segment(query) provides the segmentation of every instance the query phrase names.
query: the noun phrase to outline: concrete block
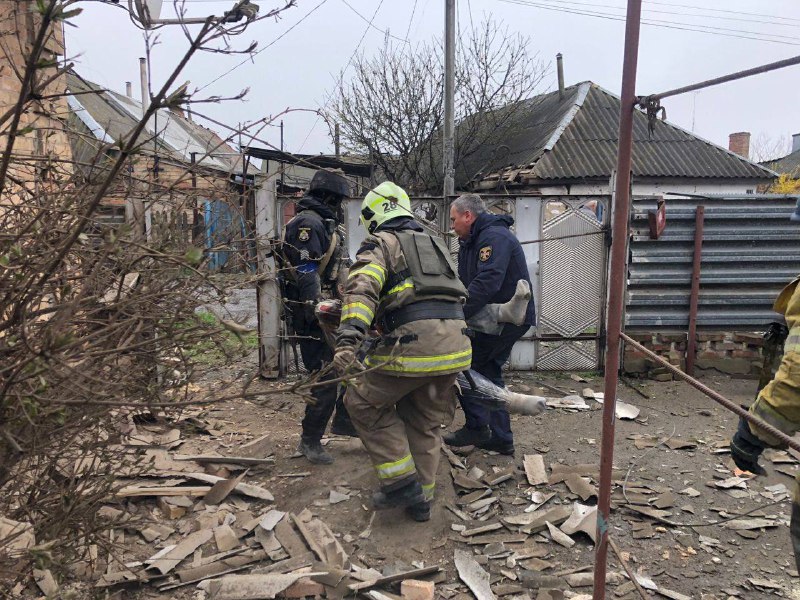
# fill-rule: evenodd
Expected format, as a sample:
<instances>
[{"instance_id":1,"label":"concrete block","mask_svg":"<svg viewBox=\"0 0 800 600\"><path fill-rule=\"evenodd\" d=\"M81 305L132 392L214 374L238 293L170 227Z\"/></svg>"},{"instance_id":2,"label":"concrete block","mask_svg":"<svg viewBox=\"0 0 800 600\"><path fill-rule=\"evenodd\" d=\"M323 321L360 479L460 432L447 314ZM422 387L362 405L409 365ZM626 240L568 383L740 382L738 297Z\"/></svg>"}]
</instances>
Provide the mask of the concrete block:
<instances>
[{"instance_id":1,"label":"concrete block","mask_svg":"<svg viewBox=\"0 0 800 600\"><path fill-rule=\"evenodd\" d=\"M673 380L673 375L670 371L666 373L650 374L650 378L656 381L664 382Z\"/></svg>"},{"instance_id":2,"label":"concrete block","mask_svg":"<svg viewBox=\"0 0 800 600\"><path fill-rule=\"evenodd\" d=\"M434 600L435 583L429 581L411 580L403 580L401 583L401 597L407 600Z\"/></svg>"},{"instance_id":3,"label":"concrete block","mask_svg":"<svg viewBox=\"0 0 800 600\"><path fill-rule=\"evenodd\" d=\"M646 359L638 357L634 357L626 355L623 362L623 368L626 373L645 373L648 369L648 363Z\"/></svg>"},{"instance_id":4,"label":"concrete block","mask_svg":"<svg viewBox=\"0 0 800 600\"><path fill-rule=\"evenodd\" d=\"M695 364L697 368L704 369L714 369L727 374L733 374L746 375L751 373L751 360L742 358L722 357L714 358L698 358Z\"/></svg>"}]
</instances>

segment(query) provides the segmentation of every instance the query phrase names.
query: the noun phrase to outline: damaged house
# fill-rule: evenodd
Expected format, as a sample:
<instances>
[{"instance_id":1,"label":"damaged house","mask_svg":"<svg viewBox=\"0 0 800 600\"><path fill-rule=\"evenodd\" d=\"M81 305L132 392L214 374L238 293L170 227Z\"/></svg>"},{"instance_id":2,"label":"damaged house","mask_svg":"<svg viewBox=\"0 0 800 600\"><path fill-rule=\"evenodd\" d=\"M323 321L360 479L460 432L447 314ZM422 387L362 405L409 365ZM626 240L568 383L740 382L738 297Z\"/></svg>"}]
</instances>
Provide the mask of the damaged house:
<instances>
[{"instance_id":1,"label":"damaged house","mask_svg":"<svg viewBox=\"0 0 800 600\"><path fill-rule=\"evenodd\" d=\"M188 241L193 239L209 253L209 265L212 270L242 267L226 262L243 249L252 208L253 166L215 132L195 122L179 109L161 109L147 125L138 154L131 162L121 182L111 189L101 205L101 220L114 223L133 222L141 234L151 237L168 224L177 226ZM90 182L103 176L107 158L119 151L115 145L133 129L143 113L143 103L130 95L120 94L86 80L73 71L67 74L70 140L73 155L84 177Z\"/></svg>"}]
</instances>

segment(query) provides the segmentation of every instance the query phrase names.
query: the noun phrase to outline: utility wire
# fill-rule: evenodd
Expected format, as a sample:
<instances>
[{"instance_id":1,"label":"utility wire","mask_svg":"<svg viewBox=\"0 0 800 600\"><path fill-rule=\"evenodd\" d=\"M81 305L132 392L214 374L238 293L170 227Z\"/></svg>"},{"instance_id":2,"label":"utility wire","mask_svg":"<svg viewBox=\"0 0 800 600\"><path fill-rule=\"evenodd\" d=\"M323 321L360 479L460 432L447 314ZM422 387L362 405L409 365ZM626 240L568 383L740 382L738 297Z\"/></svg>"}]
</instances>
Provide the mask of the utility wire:
<instances>
[{"instance_id":1,"label":"utility wire","mask_svg":"<svg viewBox=\"0 0 800 600\"><path fill-rule=\"evenodd\" d=\"M409 43L408 39L406 34L406 38L402 38L392 35L389 30L385 30L380 28L376 26L363 15L356 9L346 0L340 0L357 15L372 28L384 34L384 35L405 43Z\"/></svg>"},{"instance_id":2,"label":"utility wire","mask_svg":"<svg viewBox=\"0 0 800 600\"><path fill-rule=\"evenodd\" d=\"M357 45L350 56L344 68L341 72L336 87L341 85L345 73L351 64L358 51L383 4L385 0L381 0L374 12ZM317 118L299 148L297 152L300 153L319 122L321 115L318 114ZM324 103L326 108L330 101L330 94Z\"/></svg>"},{"instance_id":3,"label":"utility wire","mask_svg":"<svg viewBox=\"0 0 800 600\"><path fill-rule=\"evenodd\" d=\"M740 11L725 9L719 9L708 7L699 7L691 5L671 3L667 2L661 2L654 0L644 0L645 4L650 4L686 8L697 10L701 10L713 12L752 16L783 20L794 21L800 23L800 19L796 18L788 17L781 15L773 15Z\"/></svg>"},{"instance_id":4,"label":"utility wire","mask_svg":"<svg viewBox=\"0 0 800 600\"><path fill-rule=\"evenodd\" d=\"M800 44L771 38L776 37L771 34L757 34L756 36L740 35L709 30L718 28L693 24L651 19L642 19L642 24L670 29L696 32L719 36L753 40L795 46ZM626 21L626 17L606 13L581 10L577 9L573 10L563 7L559 7L522 0L500 0L501 2L553 11L592 17L622 22Z\"/></svg>"},{"instance_id":5,"label":"utility wire","mask_svg":"<svg viewBox=\"0 0 800 600\"><path fill-rule=\"evenodd\" d=\"M247 63L252 62L254 58L262 52L266 50L279 41L302 23L329 0L322 0L297 22L267 45L261 48L227 71L221 74L217 77L194 92L196 93L205 89L227 76L235 70ZM201 0L193 0L197 1Z\"/></svg>"},{"instance_id":6,"label":"utility wire","mask_svg":"<svg viewBox=\"0 0 800 600\"><path fill-rule=\"evenodd\" d=\"M729 20L748 23L757 23L771 25L776 25L786 27L800 28L800 23L781 23L773 21L761 21L737 17L729 17L713 15L692 14L680 11L672 11L656 9L644 9L644 12L682 16L690 18L713 19ZM557 4L566 5L571 8L574 5L586 6L598 8L606 8L619 11L623 13L626 11L626 7L615 5L590 2L555 0L537 0L538 2L546 4ZM779 37L785 37L788 39L796 39L797 36L783 36L766 32L761 32L734 30L729 30L736 32ZM700 23L689 23L689 24L708 28L728 30L724 28L720 28Z\"/></svg>"}]
</instances>

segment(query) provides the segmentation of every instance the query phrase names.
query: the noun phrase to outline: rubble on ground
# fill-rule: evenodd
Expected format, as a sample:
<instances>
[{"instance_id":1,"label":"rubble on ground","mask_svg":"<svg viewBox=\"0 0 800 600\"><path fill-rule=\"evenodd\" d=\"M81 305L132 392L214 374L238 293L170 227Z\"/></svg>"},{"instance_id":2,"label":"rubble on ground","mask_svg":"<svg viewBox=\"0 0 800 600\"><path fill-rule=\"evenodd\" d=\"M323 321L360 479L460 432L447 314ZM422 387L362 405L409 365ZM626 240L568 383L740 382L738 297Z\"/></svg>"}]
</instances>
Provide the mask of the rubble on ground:
<instances>
[{"instance_id":1,"label":"rubble on ground","mask_svg":"<svg viewBox=\"0 0 800 600\"><path fill-rule=\"evenodd\" d=\"M451 479L456 501L439 500L451 517L449 536L431 540L427 550L453 547L448 563L428 562L424 551L410 564L375 565L350 549L371 537L376 513L371 511L368 527L345 534L332 530L320 514L354 502L369 511L361 490L336 482L305 509L295 513L281 507L258 478L274 464L268 435L237 441L223 433L226 425L195 410L183 424L129 421L124 442L146 465L134 479L123 473L116 493L98 513L110 525L110 550L94 547L87 562L74 569L100 589L143 586L166 595L189 589L197 600L365 596L375 600L491 599L536 600L590 598L597 516L599 464L568 461L569 455L549 456L545 445L496 467L485 464L489 453L479 450L442 448ZM610 597L629 600L640 597L639 588L654 596L682 600L692 597L673 590L676 579L696 579L733 554L738 539L756 541L766 529L789 526L785 511L776 505L790 501L789 482L761 486L748 474L731 472L724 440L686 439L677 434L646 428L647 416L637 409L620 415L642 431L624 436L641 452L706 452L715 466L711 477L685 472L681 485L668 486L660 476L639 471L635 463L613 470L611 538L621 550L609 556L607 583ZM743 579L718 598L749 598L751 593L783 594L778 569ZM36 545L32 525L0 517L0 539L14 537L12 549L22 552ZM192 454L181 450L186 422L218 442L215 451ZM658 563L645 564L636 557L637 542L671 538ZM48 569L34 569L31 581L46 596L58 595L58 583ZM764 455L780 473L793 474L799 462L792 453L772 451ZM755 509L734 514L713 505L720 494L754 504ZM582 408L569 399L558 409L568 412L599 410L599 402ZM303 479L311 472L269 473L271 478ZM695 516L701 506L709 506L717 517Z\"/></svg>"}]
</instances>

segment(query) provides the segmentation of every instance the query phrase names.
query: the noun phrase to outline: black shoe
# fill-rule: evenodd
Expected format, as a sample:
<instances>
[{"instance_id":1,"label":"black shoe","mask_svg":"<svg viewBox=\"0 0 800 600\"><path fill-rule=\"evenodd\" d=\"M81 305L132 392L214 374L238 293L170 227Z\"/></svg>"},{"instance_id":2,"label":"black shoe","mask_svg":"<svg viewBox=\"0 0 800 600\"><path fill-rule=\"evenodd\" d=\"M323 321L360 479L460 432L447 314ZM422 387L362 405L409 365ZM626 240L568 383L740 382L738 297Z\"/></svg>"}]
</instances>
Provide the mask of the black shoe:
<instances>
[{"instance_id":1,"label":"black shoe","mask_svg":"<svg viewBox=\"0 0 800 600\"><path fill-rule=\"evenodd\" d=\"M358 433L353 425L351 421L342 420L337 422L335 419L331 426L331 434L352 437L356 438L359 437Z\"/></svg>"},{"instance_id":2,"label":"black shoe","mask_svg":"<svg viewBox=\"0 0 800 600\"><path fill-rule=\"evenodd\" d=\"M413 480L412 482L398 489L386 492L380 491L373 493L373 505L376 510L380 510L409 507L418 504L427 503L421 485L417 480Z\"/></svg>"},{"instance_id":3,"label":"black shoe","mask_svg":"<svg viewBox=\"0 0 800 600\"><path fill-rule=\"evenodd\" d=\"M447 445L456 447L469 446L480 446L480 444L488 442L491 438L491 432L488 425L480 429L470 429L463 427L457 431L445 434L442 439Z\"/></svg>"},{"instance_id":4,"label":"black shoe","mask_svg":"<svg viewBox=\"0 0 800 600\"><path fill-rule=\"evenodd\" d=\"M405 507L405 511L415 522L425 522L430 520L431 516L431 507L430 502L426 501L425 502Z\"/></svg>"},{"instance_id":5,"label":"black shoe","mask_svg":"<svg viewBox=\"0 0 800 600\"><path fill-rule=\"evenodd\" d=\"M311 441L301 438L297 451L305 456L311 463L327 465L334 463L334 458L322 448L320 441L318 440Z\"/></svg>"},{"instance_id":6,"label":"black shoe","mask_svg":"<svg viewBox=\"0 0 800 600\"><path fill-rule=\"evenodd\" d=\"M508 442L502 441L492 436L490 439L482 443L476 444L477 447L486 450L498 452L499 454L511 456L515 454L515 448L513 442Z\"/></svg>"}]
</instances>

